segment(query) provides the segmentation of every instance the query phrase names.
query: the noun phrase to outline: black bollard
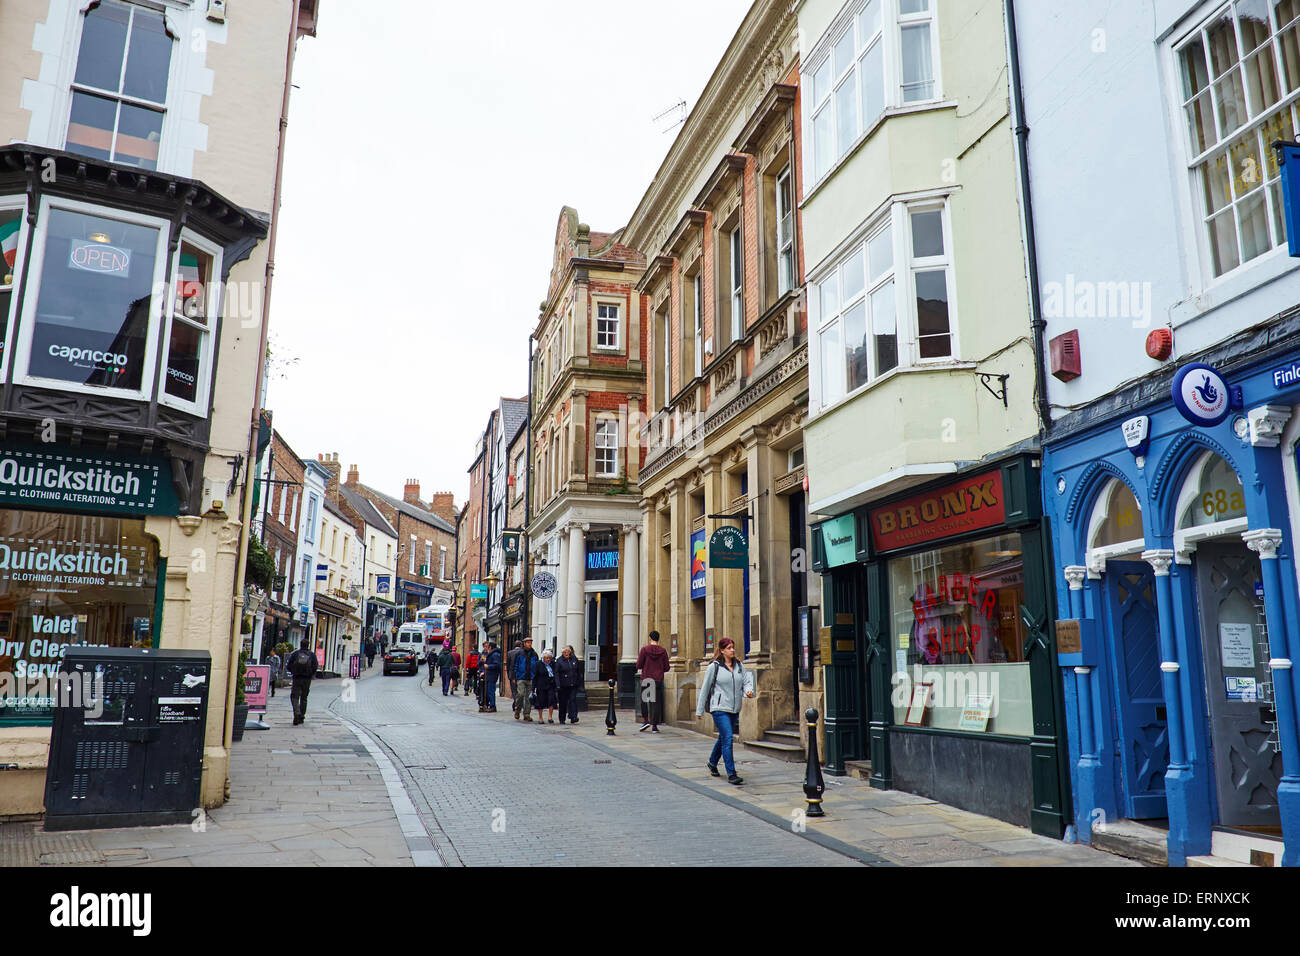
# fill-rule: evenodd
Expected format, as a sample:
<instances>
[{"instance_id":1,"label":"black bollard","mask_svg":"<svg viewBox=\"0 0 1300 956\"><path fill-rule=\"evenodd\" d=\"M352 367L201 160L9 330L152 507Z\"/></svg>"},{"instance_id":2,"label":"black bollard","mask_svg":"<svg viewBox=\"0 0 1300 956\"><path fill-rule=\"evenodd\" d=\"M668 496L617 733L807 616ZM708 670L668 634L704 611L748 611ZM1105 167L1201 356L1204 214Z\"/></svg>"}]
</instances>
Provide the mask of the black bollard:
<instances>
[{"instance_id":1,"label":"black bollard","mask_svg":"<svg viewBox=\"0 0 1300 956\"><path fill-rule=\"evenodd\" d=\"M806 817L824 817L825 813L822 807L822 796L825 790L825 786L820 765L817 743L817 723L820 716L815 708L809 708L805 713L808 726L808 738L807 751L808 757L806 774L803 787L808 805Z\"/></svg>"},{"instance_id":2,"label":"black bollard","mask_svg":"<svg viewBox=\"0 0 1300 956\"><path fill-rule=\"evenodd\" d=\"M608 683L610 694L605 722L607 729L607 735L614 736L617 722L615 710L615 695L617 683L616 679L610 679Z\"/></svg>"}]
</instances>

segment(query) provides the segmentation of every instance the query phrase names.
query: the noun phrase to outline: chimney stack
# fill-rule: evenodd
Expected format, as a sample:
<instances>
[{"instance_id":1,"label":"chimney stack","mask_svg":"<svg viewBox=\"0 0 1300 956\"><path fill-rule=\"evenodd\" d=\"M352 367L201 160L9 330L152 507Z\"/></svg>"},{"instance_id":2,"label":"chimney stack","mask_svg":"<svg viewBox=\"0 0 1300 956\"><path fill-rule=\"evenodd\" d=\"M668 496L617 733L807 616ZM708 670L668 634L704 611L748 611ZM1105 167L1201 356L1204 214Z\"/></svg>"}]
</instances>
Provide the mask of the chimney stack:
<instances>
[{"instance_id":1,"label":"chimney stack","mask_svg":"<svg viewBox=\"0 0 1300 956\"><path fill-rule=\"evenodd\" d=\"M319 457L319 462L331 473L326 485L326 499L337 505L339 500L338 486L341 466L338 461L338 453L327 453Z\"/></svg>"},{"instance_id":2,"label":"chimney stack","mask_svg":"<svg viewBox=\"0 0 1300 956\"><path fill-rule=\"evenodd\" d=\"M433 495L430 510L450 523L455 524L455 515L454 494L447 492L438 492Z\"/></svg>"},{"instance_id":3,"label":"chimney stack","mask_svg":"<svg viewBox=\"0 0 1300 956\"><path fill-rule=\"evenodd\" d=\"M423 507L420 497L420 485L418 479L408 479L405 484L403 498L404 502L419 507Z\"/></svg>"},{"instance_id":4,"label":"chimney stack","mask_svg":"<svg viewBox=\"0 0 1300 956\"><path fill-rule=\"evenodd\" d=\"M358 466L352 463L349 468L346 484L349 488L354 488L359 485L359 475Z\"/></svg>"}]
</instances>

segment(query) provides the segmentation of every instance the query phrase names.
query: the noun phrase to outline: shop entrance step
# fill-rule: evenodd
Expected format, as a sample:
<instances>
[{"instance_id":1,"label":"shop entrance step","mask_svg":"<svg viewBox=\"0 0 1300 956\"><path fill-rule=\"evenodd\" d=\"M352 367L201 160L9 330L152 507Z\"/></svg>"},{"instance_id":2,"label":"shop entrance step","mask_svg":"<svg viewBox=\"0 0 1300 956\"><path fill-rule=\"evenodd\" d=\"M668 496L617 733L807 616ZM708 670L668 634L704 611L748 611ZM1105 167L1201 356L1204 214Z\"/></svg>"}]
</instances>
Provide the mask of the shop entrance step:
<instances>
[{"instance_id":1,"label":"shop entrance step","mask_svg":"<svg viewBox=\"0 0 1300 956\"><path fill-rule=\"evenodd\" d=\"M1167 831L1130 820L1121 820L1092 826L1091 844L1094 848L1132 859L1158 866L1168 866Z\"/></svg>"}]
</instances>

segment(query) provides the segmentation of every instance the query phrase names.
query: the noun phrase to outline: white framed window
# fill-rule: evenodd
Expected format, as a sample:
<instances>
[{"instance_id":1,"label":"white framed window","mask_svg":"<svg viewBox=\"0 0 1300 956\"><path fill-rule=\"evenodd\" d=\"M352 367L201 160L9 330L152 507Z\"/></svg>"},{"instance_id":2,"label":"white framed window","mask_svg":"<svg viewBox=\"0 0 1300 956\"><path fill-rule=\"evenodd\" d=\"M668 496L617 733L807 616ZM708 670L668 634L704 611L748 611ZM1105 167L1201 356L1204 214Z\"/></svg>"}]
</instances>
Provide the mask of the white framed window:
<instances>
[{"instance_id":1,"label":"white framed window","mask_svg":"<svg viewBox=\"0 0 1300 956\"><path fill-rule=\"evenodd\" d=\"M5 342L13 342L13 324L14 318L11 314L13 302L13 294L17 279L21 272L22 261L25 250L27 231L25 218L26 199L0 200L0 327L6 330ZM3 375L6 365L4 352L0 352L0 379Z\"/></svg>"},{"instance_id":2,"label":"white framed window","mask_svg":"<svg viewBox=\"0 0 1300 956\"><path fill-rule=\"evenodd\" d=\"M67 151L147 169L157 169L164 128L174 39L168 32L163 12L140 4L103 0L84 13L71 93L65 144Z\"/></svg>"},{"instance_id":3,"label":"white framed window","mask_svg":"<svg viewBox=\"0 0 1300 956\"><path fill-rule=\"evenodd\" d=\"M617 350L620 346L620 309L617 304L597 303L596 344L598 349Z\"/></svg>"},{"instance_id":4,"label":"white framed window","mask_svg":"<svg viewBox=\"0 0 1300 956\"><path fill-rule=\"evenodd\" d=\"M667 408L670 402L672 394L671 359L671 330L670 307L666 304L664 310L659 317L659 331L661 345L660 356L662 363L662 396L661 403L663 408Z\"/></svg>"},{"instance_id":5,"label":"white framed window","mask_svg":"<svg viewBox=\"0 0 1300 956\"><path fill-rule=\"evenodd\" d=\"M316 531L315 531L317 508L318 500L315 495L309 495L307 510L305 518L304 539L307 543L314 544Z\"/></svg>"},{"instance_id":6,"label":"white framed window","mask_svg":"<svg viewBox=\"0 0 1300 956\"><path fill-rule=\"evenodd\" d=\"M152 370L158 343L156 320L166 300L163 294L169 225L165 220L47 196L42 200L19 333L15 375L19 382L80 392L146 400L153 392Z\"/></svg>"},{"instance_id":7,"label":"white framed window","mask_svg":"<svg viewBox=\"0 0 1300 956\"><path fill-rule=\"evenodd\" d=\"M744 279L744 257L742 227L738 225L730 234L730 300L731 340L736 341L743 335L744 321L743 287Z\"/></svg>"},{"instance_id":8,"label":"white framed window","mask_svg":"<svg viewBox=\"0 0 1300 956\"><path fill-rule=\"evenodd\" d=\"M702 273L697 273L693 279L693 317L694 339L694 374L697 379L703 374L704 355L703 298L704 294Z\"/></svg>"},{"instance_id":9,"label":"white framed window","mask_svg":"<svg viewBox=\"0 0 1300 956\"><path fill-rule=\"evenodd\" d=\"M597 421L595 431L595 469L597 477L617 477L619 473L618 468L618 423L614 420L605 419Z\"/></svg>"},{"instance_id":10,"label":"white framed window","mask_svg":"<svg viewBox=\"0 0 1300 956\"><path fill-rule=\"evenodd\" d=\"M220 314L221 248L188 232L184 232L172 265L174 281L170 291L171 301L162 346L165 359L158 388L159 402L206 417L211 373L212 330L215 317Z\"/></svg>"},{"instance_id":11,"label":"white framed window","mask_svg":"<svg viewBox=\"0 0 1300 956\"><path fill-rule=\"evenodd\" d=\"M776 200L776 228L778 296L783 295L793 288L795 267L794 256L794 222L793 203L794 195L790 167L787 166L777 177L775 194Z\"/></svg>"},{"instance_id":12,"label":"white framed window","mask_svg":"<svg viewBox=\"0 0 1300 956\"><path fill-rule=\"evenodd\" d=\"M886 110L937 100L940 96L935 0L857 0L846 9L809 58L809 68L803 71L804 88L810 90L807 125L811 129L812 183L822 180Z\"/></svg>"},{"instance_id":13,"label":"white framed window","mask_svg":"<svg viewBox=\"0 0 1300 956\"><path fill-rule=\"evenodd\" d=\"M416 550L417 540L415 535L410 535L408 552L409 564L409 573L414 576L416 572Z\"/></svg>"},{"instance_id":14,"label":"white framed window","mask_svg":"<svg viewBox=\"0 0 1300 956\"><path fill-rule=\"evenodd\" d=\"M440 581L446 580L446 568L447 548L444 546L440 546L440 561L438 577Z\"/></svg>"},{"instance_id":15,"label":"white framed window","mask_svg":"<svg viewBox=\"0 0 1300 956\"><path fill-rule=\"evenodd\" d=\"M432 543L426 540L425 545L425 561L423 567L425 577L431 576L432 570Z\"/></svg>"},{"instance_id":16,"label":"white framed window","mask_svg":"<svg viewBox=\"0 0 1300 956\"><path fill-rule=\"evenodd\" d=\"M900 366L914 366L933 361L949 361L956 353L951 292L953 285L948 218L944 199L892 203L832 265L820 271L810 286L818 340L816 350L822 407L827 406Z\"/></svg>"},{"instance_id":17,"label":"white framed window","mask_svg":"<svg viewBox=\"0 0 1300 956\"><path fill-rule=\"evenodd\" d=\"M1279 169L1271 143L1279 139L1293 142L1300 119L1300 6L1293 0L1235 0L1220 5L1212 14L1174 44L1173 55L1178 82L1179 124L1183 130L1192 200L1199 221L1197 240L1209 278L1220 277L1286 243Z\"/></svg>"}]
</instances>

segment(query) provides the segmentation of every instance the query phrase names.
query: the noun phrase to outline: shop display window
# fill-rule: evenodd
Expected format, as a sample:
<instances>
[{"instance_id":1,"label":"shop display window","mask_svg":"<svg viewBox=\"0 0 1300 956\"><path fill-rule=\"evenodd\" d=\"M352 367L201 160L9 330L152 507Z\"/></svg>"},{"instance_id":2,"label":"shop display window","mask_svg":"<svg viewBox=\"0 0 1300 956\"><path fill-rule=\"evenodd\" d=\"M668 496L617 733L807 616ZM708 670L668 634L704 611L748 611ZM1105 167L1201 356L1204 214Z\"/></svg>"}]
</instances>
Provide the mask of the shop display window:
<instances>
[{"instance_id":1,"label":"shop display window","mask_svg":"<svg viewBox=\"0 0 1300 956\"><path fill-rule=\"evenodd\" d=\"M9 509L0 511L0 721L49 717L48 674L57 673L68 644L116 647L152 647L154 639L159 556L157 541L145 532L145 519L38 512Z\"/></svg>"},{"instance_id":2,"label":"shop display window","mask_svg":"<svg viewBox=\"0 0 1300 956\"><path fill-rule=\"evenodd\" d=\"M932 683L932 691L922 727L1025 736L1033 734L1029 665L1024 656L1025 630L1019 611L1025 600L1023 549L1020 534L991 537L890 560L888 567L891 606L893 663L892 698L896 726L905 724L914 684Z\"/></svg>"}]
</instances>

